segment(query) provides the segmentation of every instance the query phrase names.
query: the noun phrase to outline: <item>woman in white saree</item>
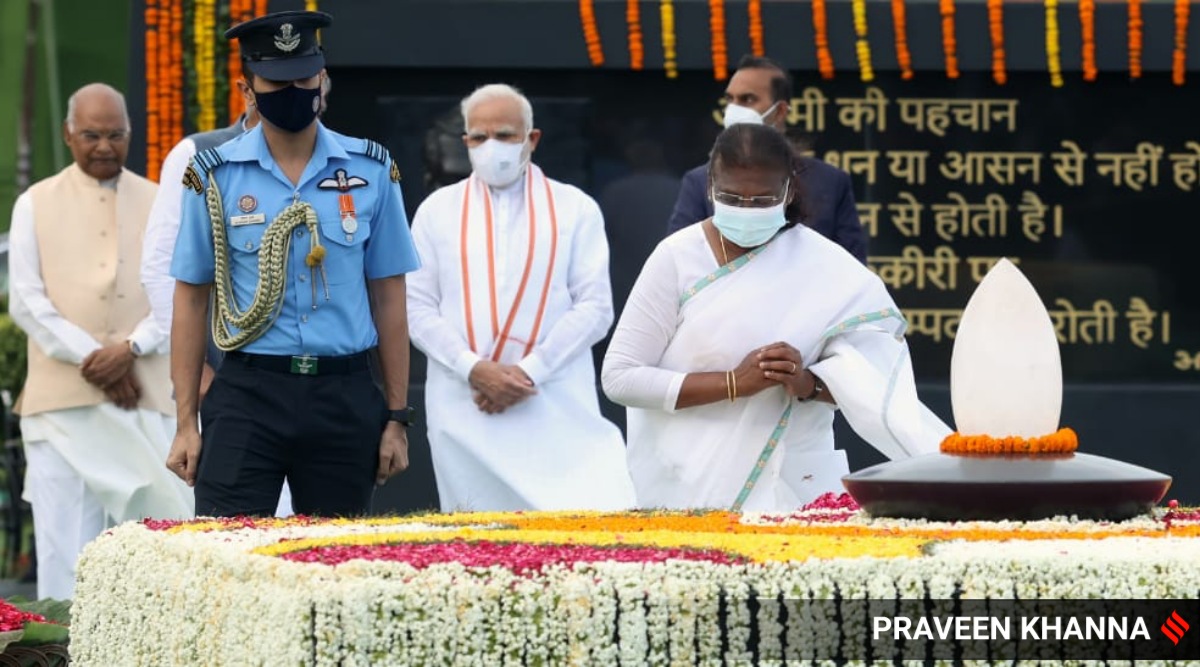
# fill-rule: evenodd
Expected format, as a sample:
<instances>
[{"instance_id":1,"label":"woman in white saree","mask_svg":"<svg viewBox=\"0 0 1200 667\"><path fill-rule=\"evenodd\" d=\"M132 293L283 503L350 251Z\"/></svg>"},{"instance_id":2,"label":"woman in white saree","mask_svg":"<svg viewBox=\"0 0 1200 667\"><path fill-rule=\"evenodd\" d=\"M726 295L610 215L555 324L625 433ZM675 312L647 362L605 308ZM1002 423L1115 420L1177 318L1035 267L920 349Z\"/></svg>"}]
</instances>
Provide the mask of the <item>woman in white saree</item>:
<instances>
[{"instance_id":1,"label":"woman in white saree","mask_svg":"<svg viewBox=\"0 0 1200 667\"><path fill-rule=\"evenodd\" d=\"M665 238L648 260L633 289L607 351L602 370L603 391L613 400L628 407L628 463L641 507L693 508L714 507L761 511L789 511L827 491L842 491L841 477L849 472L844 452L834 449L833 418L839 408L857 433L891 459L934 451L950 429L918 401L904 332L906 324L881 281L842 248L808 228L786 223L785 209L800 205L790 147L782 133L762 125L738 124L722 132L714 146L709 169L715 216Z\"/></svg>"}]
</instances>

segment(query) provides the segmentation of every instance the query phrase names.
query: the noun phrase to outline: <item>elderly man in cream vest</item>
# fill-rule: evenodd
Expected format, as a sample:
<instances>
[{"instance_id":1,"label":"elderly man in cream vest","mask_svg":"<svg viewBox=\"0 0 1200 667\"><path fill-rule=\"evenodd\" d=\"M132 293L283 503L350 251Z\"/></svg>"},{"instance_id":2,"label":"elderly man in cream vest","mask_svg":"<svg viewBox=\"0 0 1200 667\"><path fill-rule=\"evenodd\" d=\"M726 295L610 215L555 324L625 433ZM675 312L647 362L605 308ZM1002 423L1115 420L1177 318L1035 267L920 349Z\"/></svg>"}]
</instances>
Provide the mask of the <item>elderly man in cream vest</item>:
<instances>
[{"instance_id":1,"label":"elderly man in cream vest","mask_svg":"<svg viewBox=\"0 0 1200 667\"><path fill-rule=\"evenodd\" d=\"M75 162L59 173L35 184L15 202L11 224L10 309L13 319L29 335L29 373L18 405L28 461L26 495L32 506L38 554L38 597L69 598L73 594L75 562L83 547L112 523L143 518L186 518L194 512L189 489L162 465L174 428L165 334L155 324L138 277L143 233L157 185L123 168L129 142L129 121L122 94L104 84L90 84L71 96L63 134Z\"/></svg>"}]
</instances>

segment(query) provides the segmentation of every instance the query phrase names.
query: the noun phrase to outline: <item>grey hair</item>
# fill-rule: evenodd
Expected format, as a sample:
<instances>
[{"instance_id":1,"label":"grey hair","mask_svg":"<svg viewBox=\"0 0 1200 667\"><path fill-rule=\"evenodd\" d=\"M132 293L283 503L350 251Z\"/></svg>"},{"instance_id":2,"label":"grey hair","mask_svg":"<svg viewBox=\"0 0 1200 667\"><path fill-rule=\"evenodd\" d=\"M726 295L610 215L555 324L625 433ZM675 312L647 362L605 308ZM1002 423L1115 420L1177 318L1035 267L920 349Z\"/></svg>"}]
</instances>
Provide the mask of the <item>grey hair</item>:
<instances>
[{"instance_id":1,"label":"grey hair","mask_svg":"<svg viewBox=\"0 0 1200 667\"><path fill-rule=\"evenodd\" d=\"M533 112L531 104L527 98L516 88L506 84L488 84L478 88L468 96L462 100L461 107L464 129L468 130L469 117L472 111L481 103L499 99L507 99L515 101L519 104L525 131L530 131L534 129L533 122Z\"/></svg>"},{"instance_id":2,"label":"grey hair","mask_svg":"<svg viewBox=\"0 0 1200 667\"><path fill-rule=\"evenodd\" d=\"M113 87L102 83L92 83L84 86L75 91L68 99L65 122L69 131L74 132L75 128L74 124L78 99L90 93L103 91L115 97L119 102L127 131L131 126L130 119L124 95Z\"/></svg>"}]
</instances>

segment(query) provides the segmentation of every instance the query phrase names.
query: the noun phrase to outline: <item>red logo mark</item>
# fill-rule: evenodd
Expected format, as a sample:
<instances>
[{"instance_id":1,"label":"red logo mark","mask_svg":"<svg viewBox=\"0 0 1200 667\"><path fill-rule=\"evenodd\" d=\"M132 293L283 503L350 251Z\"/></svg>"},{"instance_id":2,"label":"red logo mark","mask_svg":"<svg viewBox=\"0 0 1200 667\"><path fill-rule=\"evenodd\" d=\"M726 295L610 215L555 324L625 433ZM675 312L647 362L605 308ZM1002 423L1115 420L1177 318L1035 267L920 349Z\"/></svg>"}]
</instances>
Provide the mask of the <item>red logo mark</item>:
<instances>
[{"instance_id":1,"label":"red logo mark","mask_svg":"<svg viewBox=\"0 0 1200 667\"><path fill-rule=\"evenodd\" d=\"M1171 615L1167 618L1161 627L1162 633L1176 645L1181 641L1184 635L1190 628L1189 624L1179 615L1177 611L1173 611Z\"/></svg>"}]
</instances>

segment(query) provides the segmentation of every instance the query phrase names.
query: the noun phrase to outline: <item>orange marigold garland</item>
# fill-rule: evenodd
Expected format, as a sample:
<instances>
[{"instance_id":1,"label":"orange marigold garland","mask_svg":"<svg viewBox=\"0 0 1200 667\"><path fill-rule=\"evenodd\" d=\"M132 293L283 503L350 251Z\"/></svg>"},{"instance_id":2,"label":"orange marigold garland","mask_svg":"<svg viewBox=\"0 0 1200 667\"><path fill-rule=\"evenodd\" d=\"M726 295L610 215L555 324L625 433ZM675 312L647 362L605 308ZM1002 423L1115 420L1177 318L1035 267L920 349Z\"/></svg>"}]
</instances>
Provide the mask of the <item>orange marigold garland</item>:
<instances>
[{"instance_id":1,"label":"orange marigold garland","mask_svg":"<svg viewBox=\"0 0 1200 667\"><path fill-rule=\"evenodd\" d=\"M1096 80L1098 72L1096 61L1095 29L1095 0L1079 0L1079 13L1081 28L1082 54L1082 67L1084 80L1090 82Z\"/></svg>"},{"instance_id":2,"label":"orange marigold garland","mask_svg":"<svg viewBox=\"0 0 1200 667\"><path fill-rule=\"evenodd\" d=\"M765 54L764 37L764 30L762 18L762 11L761 0L749 0L747 7L749 23L749 33L751 44L751 50L753 54L758 57L763 57Z\"/></svg>"},{"instance_id":3,"label":"orange marigold garland","mask_svg":"<svg viewBox=\"0 0 1200 667\"><path fill-rule=\"evenodd\" d=\"M640 18L640 0L627 0L626 13L626 20L628 28L628 44L630 55L630 67L634 70L642 70L644 66L644 46Z\"/></svg>"},{"instance_id":4,"label":"orange marigold garland","mask_svg":"<svg viewBox=\"0 0 1200 667\"><path fill-rule=\"evenodd\" d=\"M812 0L812 8L815 42L817 53L818 69L822 78L828 80L834 78L834 65L829 47L828 36L827 13L825 0Z\"/></svg>"},{"instance_id":5,"label":"orange marigold garland","mask_svg":"<svg viewBox=\"0 0 1200 667\"><path fill-rule=\"evenodd\" d=\"M1047 65L1053 87L1061 87L1063 83L1061 64L1058 18L1058 0L1044 0L1045 8L1045 21Z\"/></svg>"},{"instance_id":6,"label":"orange marigold garland","mask_svg":"<svg viewBox=\"0 0 1200 667\"><path fill-rule=\"evenodd\" d=\"M579 0L579 11L589 59L593 66L600 66L604 64L604 59L601 42L596 23L593 0Z\"/></svg>"},{"instance_id":7,"label":"orange marigold garland","mask_svg":"<svg viewBox=\"0 0 1200 667\"><path fill-rule=\"evenodd\" d=\"M661 38L664 57L664 72L666 77L672 79L676 78L678 74L676 60L676 41L674 17L674 11L672 0L660 0Z\"/></svg>"},{"instance_id":8,"label":"orange marigold garland","mask_svg":"<svg viewBox=\"0 0 1200 667\"><path fill-rule=\"evenodd\" d=\"M852 12L856 38L856 53L860 70L860 77L863 82L871 82L874 78L868 35L866 7L866 0L852 0Z\"/></svg>"},{"instance_id":9,"label":"orange marigold garland","mask_svg":"<svg viewBox=\"0 0 1200 667\"><path fill-rule=\"evenodd\" d=\"M1140 79L1142 72L1142 59L1143 37L1142 31L1143 25L1141 8L1142 0L1128 0L1128 41L1129 63L1129 74L1131 79Z\"/></svg>"},{"instance_id":10,"label":"orange marigold garland","mask_svg":"<svg viewBox=\"0 0 1200 667\"><path fill-rule=\"evenodd\" d=\"M1190 0L1175 0L1175 45L1173 53L1172 81L1177 87L1185 84L1186 64L1187 32L1190 13Z\"/></svg>"},{"instance_id":11,"label":"orange marigold garland","mask_svg":"<svg viewBox=\"0 0 1200 667\"><path fill-rule=\"evenodd\" d=\"M988 16L992 47L992 68L994 81L998 84L1005 84L1007 79L1005 60L1003 14L1003 0L987 0Z\"/></svg>"},{"instance_id":12,"label":"orange marigold garland","mask_svg":"<svg viewBox=\"0 0 1200 667\"><path fill-rule=\"evenodd\" d=\"M963 435L957 432L950 434L941 442L940 449L942 453L951 454L982 455L1043 454L1065 454L1074 452L1078 446L1078 436L1071 428L1061 428L1056 433L1028 439L1014 436L1000 438L984 435Z\"/></svg>"},{"instance_id":13,"label":"orange marigold garland","mask_svg":"<svg viewBox=\"0 0 1200 667\"><path fill-rule=\"evenodd\" d=\"M712 61L714 78L719 81L725 80L728 76L728 58L726 41L724 4L724 0L709 0L709 11Z\"/></svg>"},{"instance_id":14,"label":"orange marigold garland","mask_svg":"<svg viewBox=\"0 0 1200 667\"><path fill-rule=\"evenodd\" d=\"M241 79L241 67L240 52L236 45L230 45L226 64L230 83L227 105L228 122L233 122L245 109L244 99L240 90L235 82ZM231 26L244 22L253 18L252 0L230 0L230 8L229 13Z\"/></svg>"},{"instance_id":15,"label":"orange marigold garland","mask_svg":"<svg viewBox=\"0 0 1200 667\"><path fill-rule=\"evenodd\" d=\"M906 5L905 0L892 0L891 5L894 28L897 60L903 81L913 79L914 74L911 61L911 56L907 41L906 12Z\"/></svg>"},{"instance_id":16,"label":"orange marigold garland","mask_svg":"<svg viewBox=\"0 0 1200 667\"><path fill-rule=\"evenodd\" d=\"M948 79L958 79L960 74L956 52L955 0L939 0L939 9L942 19L942 37L946 74Z\"/></svg>"},{"instance_id":17,"label":"orange marigold garland","mask_svg":"<svg viewBox=\"0 0 1200 667\"><path fill-rule=\"evenodd\" d=\"M159 106L160 98L158 90L160 86L157 43L159 26L157 0L146 0L146 7L144 12L146 29L144 38L146 93L146 174L151 180L158 181L164 152L159 141L161 119Z\"/></svg>"}]
</instances>

